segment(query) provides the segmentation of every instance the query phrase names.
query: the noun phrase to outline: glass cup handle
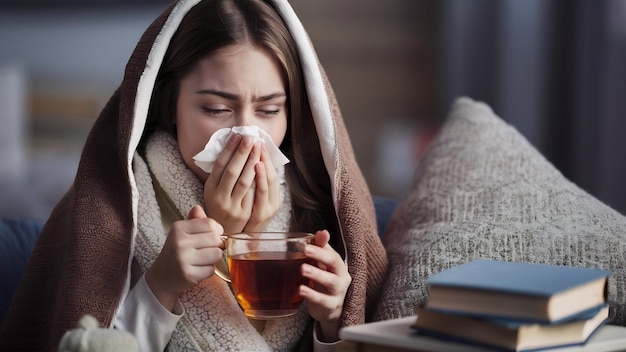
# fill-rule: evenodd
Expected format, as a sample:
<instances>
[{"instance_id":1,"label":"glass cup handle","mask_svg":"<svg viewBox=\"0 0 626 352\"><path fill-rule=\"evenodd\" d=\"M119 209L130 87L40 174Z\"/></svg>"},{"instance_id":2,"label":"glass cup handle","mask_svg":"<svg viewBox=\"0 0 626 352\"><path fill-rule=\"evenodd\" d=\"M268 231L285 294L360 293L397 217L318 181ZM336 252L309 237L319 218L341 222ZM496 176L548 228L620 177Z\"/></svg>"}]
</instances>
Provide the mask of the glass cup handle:
<instances>
[{"instance_id":1,"label":"glass cup handle","mask_svg":"<svg viewBox=\"0 0 626 352\"><path fill-rule=\"evenodd\" d=\"M223 245L223 253L222 260L215 264L215 274L222 279L227 282L230 283L231 281L228 268L228 264L226 250L226 242L228 238L227 236L221 236L221 238Z\"/></svg>"}]
</instances>

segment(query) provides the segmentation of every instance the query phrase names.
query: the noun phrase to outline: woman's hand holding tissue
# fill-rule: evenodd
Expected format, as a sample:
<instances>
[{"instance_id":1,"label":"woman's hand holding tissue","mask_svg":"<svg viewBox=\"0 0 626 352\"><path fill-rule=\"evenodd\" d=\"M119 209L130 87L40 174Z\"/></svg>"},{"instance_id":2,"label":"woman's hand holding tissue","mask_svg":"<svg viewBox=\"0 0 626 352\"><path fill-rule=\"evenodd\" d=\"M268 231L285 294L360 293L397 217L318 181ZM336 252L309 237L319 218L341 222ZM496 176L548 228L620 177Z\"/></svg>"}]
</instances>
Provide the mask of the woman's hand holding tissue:
<instances>
[{"instance_id":1,"label":"woman's hand holding tissue","mask_svg":"<svg viewBox=\"0 0 626 352\"><path fill-rule=\"evenodd\" d=\"M204 196L207 215L222 224L225 233L229 233L245 231L261 231L278 211L280 203L279 177L264 143L249 136L231 133L225 147L218 155L212 170L204 185Z\"/></svg>"}]
</instances>

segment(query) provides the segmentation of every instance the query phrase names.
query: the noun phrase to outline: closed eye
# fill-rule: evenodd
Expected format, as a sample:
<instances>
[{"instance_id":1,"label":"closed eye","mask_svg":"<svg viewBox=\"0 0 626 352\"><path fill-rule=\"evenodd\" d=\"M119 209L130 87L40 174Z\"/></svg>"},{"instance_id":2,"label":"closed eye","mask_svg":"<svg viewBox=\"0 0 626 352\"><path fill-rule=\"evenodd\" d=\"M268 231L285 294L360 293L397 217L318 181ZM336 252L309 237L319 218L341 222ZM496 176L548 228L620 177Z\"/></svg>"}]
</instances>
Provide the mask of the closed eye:
<instances>
[{"instance_id":1,"label":"closed eye","mask_svg":"<svg viewBox=\"0 0 626 352\"><path fill-rule=\"evenodd\" d=\"M217 109L213 108L203 107L202 110L206 113L212 116L221 116L230 112L230 110L228 109Z\"/></svg>"},{"instance_id":2,"label":"closed eye","mask_svg":"<svg viewBox=\"0 0 626 352\"><path fill-rule=\"evenodd\" d=\"M266 115L268 116L272 116L277 115L282 111L279 109L275 109L273 110L260 110L261 113Z\"/></svg>"}]
</instances>

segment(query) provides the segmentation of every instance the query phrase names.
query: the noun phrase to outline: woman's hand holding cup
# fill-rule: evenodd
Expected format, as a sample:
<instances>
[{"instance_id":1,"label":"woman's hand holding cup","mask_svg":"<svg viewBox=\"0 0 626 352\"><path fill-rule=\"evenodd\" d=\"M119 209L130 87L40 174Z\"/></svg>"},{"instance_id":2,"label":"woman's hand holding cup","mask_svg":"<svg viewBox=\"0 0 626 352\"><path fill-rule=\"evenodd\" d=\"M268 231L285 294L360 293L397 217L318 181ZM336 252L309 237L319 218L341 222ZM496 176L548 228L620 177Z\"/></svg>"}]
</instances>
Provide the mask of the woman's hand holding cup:
<instances>
[{"instance_id":1,"label":"woman's hand holding cup","mask_svg":"<svg viewBox=\"0 0 626 352\"><path fill-rule=\"evenodd\" d=\"M194 206L189 213L188 219L175 222L170 230L164 246L153 264L146 273L145 279L152 292L165 308L173 310L179 294L195 286L216 272L216 265L222 263L224 244L223 228L217 221L207 216L200 206ZM302 278L311 282L307 284L301 284L297 289L297 294L306 301L310 315L320 324L319 338L324 341L337 341L345 296L352 279L341 257L328 243L331 234L324 230L311 235L312 243L307 244L306 237L302 237L304 247L287 245L290 251L301 247L306 258L300 268ZM257 250L260 242L250 245L255 238L247 239L245 234L241 239L245 244L242 248ZM227 241L235 241L235 237L229 237ZM293 307L289 313L282 316L294 314ZM256 318L267 319L272 317L266 316ZM245 310L245 303L240 301Z\"/></svg>"},{"instance_id":2,"label":"woman's hand holding cup","mask_svg":"<svg viewBox=\"0 0 626 352\"><path fill-rule=\"evenodd\" d=\"M195 286L203 280L213 275L217 263L222 261L223 256L222 252L223 244L221 237L223 230L222 226L215 220L208 218L200 206L196 205L189 212L188 219L175 222L172 226L162 249L154 262L145 275L146 282L153 293L163 306L171 311L174 307L179 294Z\"/></svg>"},{"instance_id":3,"label":"woman's hand holding cup","mask_svg":"<svg viewBox=\"0 0 626 352\"><path fill-rule=\"evenodd\" d=\"M342 258L328 243L331 234L326 230L315 232L314 244L307 245L304 251L307 258L317 262L317 266L304 263L301 268L303 276L312 281L312 287L301 285L299 290L300 294L306 301L310 315L320 323L321 332L320 340L328 342L337 341L340 327L340 319L343 309L343 304L347 291L352 279Z\"/></svg>"}]
</instances>

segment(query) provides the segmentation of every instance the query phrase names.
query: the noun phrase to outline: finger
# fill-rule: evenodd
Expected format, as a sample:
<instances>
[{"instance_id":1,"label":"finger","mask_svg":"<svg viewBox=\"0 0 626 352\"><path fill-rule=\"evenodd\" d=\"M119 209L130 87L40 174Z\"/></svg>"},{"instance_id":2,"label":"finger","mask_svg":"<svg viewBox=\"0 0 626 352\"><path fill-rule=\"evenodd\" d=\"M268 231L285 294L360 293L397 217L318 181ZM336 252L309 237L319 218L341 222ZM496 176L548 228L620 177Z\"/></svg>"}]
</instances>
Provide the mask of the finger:
<instances>
[{"instance_id":1,"label":"finger","mask_svg":"<svg viewBox=\"0 0 626 352\"><path fill-rule=\"evenodd\" d=\"M181 220L174 223L173 222L171 231L181 234L192 235L201 238L207 237L207 240L210 241L208 245L209 246L215 245L214 242L219 240L224 231L223 227L218 222L211 218L205 217L201 218L191 218L187 220Z\"/></svg>"},{"instance_id":2,"label":"finger","mask_svg":"<svg viewBox=\"0 0 626 352\"><path fill-rule=\"evenodd\" d=\"M261 155L261 161L263 165L264 179L267 184L269 201L274 204L280 203L280 191L278 190L279 186L278 174L273 164L264 144L263 149ZM257 170L257 174L259 173Z\"/></svg>"},{"instance_id":3,"label":"finger","mask_svg":"<svg viewBox=\"0 0 626 352\"><path fill-rule=\"evenodd\" d=\"M189 264L193 266L214 266L223 259L223 251L219 247L211 246L213 247L208 247L196 249L189 257Z\"/></svg>"},{"instance_id":4,"label":"finger","mask_svg":"<svg viewBox=\"0 0 626 352\"><path fill-rule=\"evenodd\" d=\"M339 255L334 249L327 244L322 249L316 245L310 245L306 245L304 252L306 257L317 261L319 267L325 269L330 272L343 275L347 272L347 268L341 257Z\"/></svg>"},{"instance_id":5,"label":"finger","mask_svg":"<svg viewBox=\"0 0 626 352\"><path fill-rule=\"evenodd\" d=\"M188 214L188 219L205 218L208 216L206 214L200 205L194 205L190 210Z\"/></svg>"},{"instance_id":6,"label":"finger","mask_svg":"<svg viewBox=\"0 0 626 352\"><path fill-rule=\"evenodd\" d=\"M323 231L318 231L315 233L314 244L317 246L321 247L325 247L328 243L330 239L330 233L326 230L321 230Z\"/></svg>"},{"instance_id":7,"label":"finger","mask_svg":"<svg viewBox=\"0 0 626 352\"><path fill-rule=\"evenodd\" d=\"M214 186L231 191L239 178L243 168L247 161L253 146L253 141L251 137L245 136L239 136L240 141L233 151L225 148L217 157L212 174L218 173L220 178L209 176L214 184ZM229 139L228 147L232 148Z\"/></svg>"},{"instance_id":8,"label":"finger","mask_svg":"<svg viewBox=\"0 0 626 352\"><path fill-rule=\"evenodd\" d=\"M209 184L212 188L216 188L222 178L225 169L231 159L233 155L240 145L242 141L243 137L236 133L231 133L231 134L223 150L217 156L212 170L207 180L207 184Z\"/></svg>"},{"instance_id":9,"label":"finger","mask_svg":"<svg viewBox=\"0 0 626 352\"><path fill-rule=\"evenodd\" d=\"M197 251L206 248L222 248L223 246L221 236L213 232L207 232L185 233L184 231L176 230L172 230L179 233L173 235L177 237L170 243L170 247L177 253L185 253L179 256L184 259Z\"/></svg>"},{"instance_id":10,"label":"finger","mask_svg":"<svg viewBox=\"0 0 626 352\"><path fill-rule=\"evenodd\" d=\"M189 265L183 273L184 280L195 285L199 284L203 280L207 279L215 273L215 265L211 265L197 266Z\"/></svg>"},{"instance_id":11,"label":"finger","mask_svg":"<svg viewBox=\"0 0 626 352\"><path fill-rule=\"evenodd\" d=\"M219 183L223 187L226 189L233 190L237 183L240 182L241 176L250 158L250 155L253 150L254 144L252 138L247 136L244 136L242 141L225 168Z\"/></svg>"},{"instance_id":12,"label":"finger","mask_svg":"<svg viewBox=\"0 0 626 352\"><path fill-rule=\"evenodd\" d=\"M256 196L256 203L261 204L266 204L269 192L269 186L267 181L266 168L263 162L261 161L255 165L255 170L256 174L255 179L256 190L255 188Z\"/></svg>"},{"instance_id":13,"label":"finger","mask_svg":"<svg viewBox=\"0 0 626 352\"><path fill-rule=\"evenodd\" d=\"M277 176L276 168L273 163L270 156L266 146L267 145L263 144L261 154L261 160L265 165L267 170L267 174L269 178L269 180L274 180Z\"/></svg>"},{"instance_id":14,"label":"finger","mask_svg":"<svg viewBox=\"0 0 626 352\"><path fill-rule=\"evenodd\" d=\"M255 190L251 188L249 188L243 196L241 200L241 208L250 211L254 205L255 199Z\"/></svg>"},{"instance_id":15,"label":"finger","mask_svg":"<svg viewBox=\"0 0 626 352\"><path fill-rule=\"evenodd\" d=\"M260 149L261 147L260 142L255 142L248 156L244 165L239 174L233 189L232 194L233 199L243 200L244 197L251 188L254 182L256 173L255 169L255 165L259 162L260 158Z\"/></svg>"},{"instance_id":16,"label":"finger","mask_svg":"<svg viewBox=\"0 0 626 352\"><path fill-rule=\"evenodd\" d=\"M303 298L307 300L308 306L312 306L316 305L322 307L328 311L332 311L337 309L341 307L342 302L334 296L322 293L311 288L305 285L301 285L299 288L299 295Z\"/></svg>"},{"instance_id":17,"label":"finger","mask_svg":"<svg viewBox=\"0 0 626 352\"><path fill-rule=\"evenodd\" d=\"M324 292L333 295L340 293L345 292L348 286L350 280L346 280L338 275L308 264L302 264L301 271L303 277L310 279L315 284L314 286L320 292L319 288L322 287Z\"/></svg>"}]
</instances>

